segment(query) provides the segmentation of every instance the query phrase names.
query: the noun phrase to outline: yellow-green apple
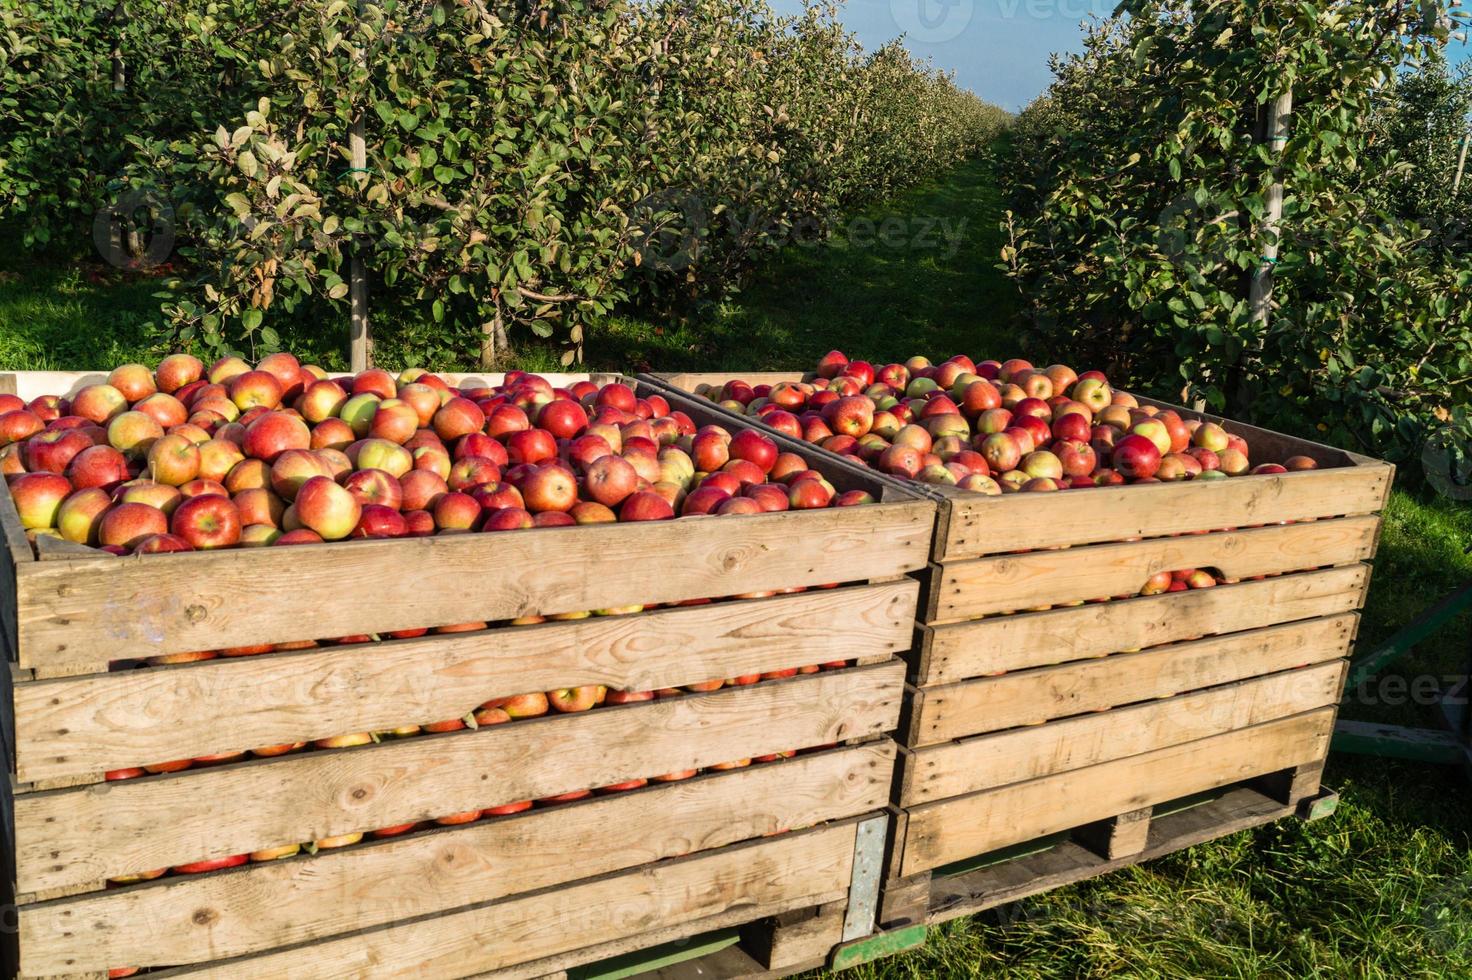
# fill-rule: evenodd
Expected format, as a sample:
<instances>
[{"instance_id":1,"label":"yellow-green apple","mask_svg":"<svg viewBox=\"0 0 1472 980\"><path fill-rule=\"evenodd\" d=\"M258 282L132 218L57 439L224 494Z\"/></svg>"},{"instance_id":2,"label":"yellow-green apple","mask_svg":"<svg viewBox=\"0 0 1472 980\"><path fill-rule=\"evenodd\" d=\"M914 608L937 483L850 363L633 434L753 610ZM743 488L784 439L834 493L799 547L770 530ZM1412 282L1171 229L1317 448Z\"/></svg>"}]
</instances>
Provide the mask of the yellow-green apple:
<instances>
[{"instance_id":1,"label":"yellow-green apple","mask_svg":"<svg viewBox=\"0 0 1472 980\"><path fill-rule=\"evenodd\" d=\"M158 508L139 503L119 503L103 514L97 529L97 541L101 546L114 545L130 549L147 537L169 532L169 518Z\"/></svg>"},{"instance_id":2,"label":"yellow-green apple","mask_svg":"<svg viewBox=\"0 0 1472 980\"><path fill-rule=\"evenodd\" d=\"M312 743L313 747L322 749L341 748L371 744L374 737L369 733L363 732L336 736L314 740Z\"/></svg>"},{"instance_id":3,"label":"yellow-green apple","mask_svg":"<svg viewBox=\"0 0 1472 980\"><path fill-rule=\"evenodd\" d=\"M396 443L381 438L364 438L348 446L347 455L355 469L381 469L398 479L413 469L413 457L409 450Z\"/></svg>"},{"instance_id":4,"label":"yellow-green apple","mask_svg":"<svg viewBox=\"0 0 1472 980\"><path fill-rule=\"evenodd\" d=\"M207 417L217 418L222 422L234 421L241 416L240 409L231 401L226 396L195 399L190 405L191 419L195 419Z\"/></svg>"},{"instance_id":5,"label":"yellow-green apple","mask_svg":"<svg viewBox=\"0 0 1472 980\"><path fill-rule=\"evenodd\" d=\"M167 433L181 435L198 445L210 440L211 434L199 426L188 422L170 428Z\"/></svg>"},{"instance_id":6,"label":"yellow-green apple","mask_svg":"<svg viewBox=\"0 0 1472 980\"><path fill-rule=\"evenodd\" d=\"M311 448L311 433L304 421L296 415L278 411L271 411L255 419L247 428L243 448L246 455L272 462L284 452L291 450L305 450Z\"/></svg>"},{"instance_id":7,"label":"yellow-green apple","mask_svg":"<svg viewBox=\"0 0 1472 980\"><path fill-rule=\"evenodd\" d=\"M312 530L328 541L345 539L356 526L361 515L361 506L355 497L329 477L318 476L307 480L299 489L294 502L297 515L303 526Z\"/></svg>"},{"instance_id":8,"label":"yellow-green apple","mask_svg":"<svg viewBox=\"0 0 1472 980\"><path fill-rule=\"evenodd\" d=\"M1217 583L1215 577L1205 570L1196 569L1191 571L1184 580L1190 589L1200 589L1214 587Z\"/></svg>"},{"instance_id":9,"label":"yellow-green apple","mask_svg":"<svg viewBox=\"0 0 1472 980\"><path fill-rule=\"evenodd\" d=\"M296 855L300 852L301 845L297 842L276 847L263 849L249 853L249 861L257 863L262 863L282 859Z\"/></svg>"},{"instance_id":10,"label":"yellow-green apple","mask_svg":"<svg viewBox=\"0 0 1472 980\"><path fill-rule=\"evenodd\" d=\"M1054 453L1044 450L1039 450L1028 454L1020 463L1020 468L1032 478L1059 480L1063 475L1063 468L1060 460Z\"/></svg>"},{"instance_id":11,"label":"yellow-green apple","mask_svg":"<svg viewBox=\"0 0 1472 980\"><path fill-rule=\"evenodd\" d=\"M1219 454L1229 447L1228 435L1220 425L1212 422L1205 422L1197 427L1192 437L1192 441L1195 446L1213 451Z\"/></svg>"},{"instance_id":12,"label":"yellow-green apple","mask_svg":"<svg viewBox=\"0 0 1472 980\"><path fill-rule=\"evenodd\" d=\"M1087 406L1097 414L1113 403L1114 394L1105 380L1097 378L1082 378L1072 386L1070 393L1071 398Z\"/></svg>"},{"instance_id":13,"label":"yellow-green apple","mask_svg":"<svg viewBox=\"0 0 1472 980\"><path fill-rule=\"evenodd\" d=\"M92 440L84 433L76 429L53 429L34 435L24 443L15 445L26 470L32 472L64 473L72 459L81 452L93 446Z\"/></svg>"},{"instance_id":14,"label":"yellow-green apple","mask_svg":"<svg viewBox=\"0 0 1472 980\"><path fill-rule=\"evenodd\" d=\"M242 529L239 545L243 547L257 547L268 546L275 543L282 535L282 531L276 527L264 524L246 524Z\"/></svg>"},{"instance_id":15,"label":"yellow-green apple","mask_svg":"<svg viewBox=\"0 0 1472 980\"><path fill-rule=\"evenodd\" d=\"M591 710L597 702L597 686L589 685L570 688L558 689L546 692L547 700L552 709L560 713L573 713Z\"/></svg>"},{"instance_id":16,"label":"yellow-green apple","mask_svg":"<svg viewBox=\"0 0 1472 980\"><path fill-rule=\"evenodd\" d=\"M363 839L364 834L360 832L332 836L320 839L313 842L316 849L320 851L341 848L356 844Z\"/></svg>"},{"instance_id":17,"label":"yellow-green apple","mask_svg":"<svg viewBox=\"0 0 1472 980\"><path fill-rule=\"evenodd\" d=\"M91 487L71 493L62 500L56 515L55 524L63 539L81 544L98 545L98 535L103 515L111 508L113 503L109 494L99 487Z\"/></svg>"},{"instance_id":18,"label":"yellow-green apple","mask_svg":"<svg viewBox=\"0 0 1472 980\"><path fill-rule=\"evenodd\" d=\"M179 486L198 477L200 472L201 456L199 446L183 435L174 434L161 436L149 447L146 471L151 479L156 482L172 486Z\"/></svg>"},{"instance_id":19,"label":"yellow-green apple","mask_svg":"<svg viewBox=\"0 0 1472 980\"><path fill-rule=\"evenodd\" d=\"M204 365L199 359L187 354L172 354L161 360L154 373L156 386L159 391L171 394L188 385L202 379L204 372Z\"/></svg>"},{"instance_id":20,"label":"yellow-green apple","mask_svg":"<svg viewBox=\"0 0 1472 980\"><path fill-rule=\"evenodd\" d=\"M367 392L352 394L338 409L338 417L350 427L356 437L361 438L367 436L379 403L382 399L379 395Z\"/></svg>"},{"instance_id":21,"label":"yellow-green apple","mask_svg":"<svg viewBox=\"0 0 1472 980\"><path fill-rule=\"evenodd\" d=\"M443 481L448 478L453 468L453 462L451 456L442 446L434 445L426 445L415 448L412 452L413 470L418 471L428 471Z\"/></svg>"},{"instance_id":22,"label":"yellow-green apple","mask_svg":"<svg viewBox=\"0 0 1472 980\"><path fill-rule=\"evenodd\" d=\"M167 530L183 539L196 549L203 550L231 547L239 542L242 525L238 509L229 497L219 494L204 494L183 500L174 511Z\"/></svg>"}]
</instances>

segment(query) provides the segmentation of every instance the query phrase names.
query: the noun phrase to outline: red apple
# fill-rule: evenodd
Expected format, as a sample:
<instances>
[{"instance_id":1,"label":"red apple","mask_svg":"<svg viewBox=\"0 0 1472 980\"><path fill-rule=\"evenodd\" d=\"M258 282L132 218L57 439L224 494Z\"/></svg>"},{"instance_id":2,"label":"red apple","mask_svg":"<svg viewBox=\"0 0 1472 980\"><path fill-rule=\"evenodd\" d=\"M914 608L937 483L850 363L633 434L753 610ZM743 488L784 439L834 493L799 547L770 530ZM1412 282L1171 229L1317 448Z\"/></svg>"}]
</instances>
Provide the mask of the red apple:
<instances>
[{"instance_id":1,"label":"red apple","mask_svg":"<svg viewBox=\"0 0 1472 980\"><path fill-rule=\"evenodd\" d=\"M527 508L534 513L549 511L568 512L577 502L577 484L571 473L560 465L546 465L539 467L525 480L520 488Z\"/></svg>"},{"instance_id":2,"label":"red apple","mask_svg":"<svg viewBox=\"0 0 1472 980\"><path fill-rule=\"evenodd\" d=\"M101 546L115 545L130 549L149 536L169 533L169 518L158 508L139 503L122 503L113 507L103 515L97 530L97 541Z\"/></svg>"},{"instance_id":3,"label":"red apple","mask_svg":"<svg viewBox=\"0 0 1472 980\"><path fill-rule=\"evenodd\" d=\"M79 544L96 545L103 515L114 505L110 495L98 486L70 493L61 502L55 518L55 526L60 532L62 538Z\"/></svg>"},{"instance_id":4,"label":"red apple","mask_svg":"<svg viewBox=\"0 0 1472 980\"><path fill-rule=\"evenodd\" d=\"M25 469L31 472L41 472L64 473L73 458L81 452L93 446L92 440L84 433L76 429L57 429L45 431L33 436L16 449L21 453Z\"/></svg>"},{"instance_id":5,"label":"red apple","mask_svg":"<svg viewBox=\"0 0 1472 980\"><path fill-rule=\"evenodd\" d=\"M656 493L641 490L629 496L622 504L619 511L619 520L626 522L664 520L675 518L674 511L670 503Z\"/></svg>"},{"instance_id":6,"label":"red apple","mask_svg":"<svg viewBox=\"0 0 1472 980\"><path fill-rule=\"evenodd\" d=\"M271 462L288 450L307 450L311 448L311 432L301 418L284 412L272 411L261 416L248 425L242 449L246 455Z\"/></svg>"},{"instance_id":7,"label":"red apple","mask_svg":"<svg viewBox=\"0 0 1472 980\"><path fill-rule=\"evenodd\" d=\"M162 359L154 373L157 390L166 393L173 394L185 386L201 379L204 373L204 365L199 359L187 354L172 354Z\"/></svg>"},{"instance_id":8,"label":"red apple","mask_svg":"<svg viewBox=\"0 0 1472 980\"><path fill-rule=\"evenodd\" d=\"M1145 436L1133 433L1121 439L1114 447L1111 459L1114 469L1127 479L1133 480L1154 477L1159 469L1162 457L1158 447L1152 440Z\"/></svg>"},{"instance_id":9,"label":"red apple","mask_svg":"<svg viewBox=\"0 0 1472 980\"><path fill-rule=\"evenodd\" d=\"M72 458L67 468L66 476L77 489L99 486L105 487L128 480L130 475L126 461L122 453L110 446L93 446L80 452Z\"/></svg>"},{"instance_id":10,"label":"red apple","mask_svg":"<svg viewBox=\"0 0 1472 980\"><path fill-rule=\"evenodd\" d=\"M230 547L239 542L242 527L238 508L228 497L216 494L204 494L183 500L175 510L167 530L186 541L191 547L201 550Z\"/></svg>"}]
</instances>

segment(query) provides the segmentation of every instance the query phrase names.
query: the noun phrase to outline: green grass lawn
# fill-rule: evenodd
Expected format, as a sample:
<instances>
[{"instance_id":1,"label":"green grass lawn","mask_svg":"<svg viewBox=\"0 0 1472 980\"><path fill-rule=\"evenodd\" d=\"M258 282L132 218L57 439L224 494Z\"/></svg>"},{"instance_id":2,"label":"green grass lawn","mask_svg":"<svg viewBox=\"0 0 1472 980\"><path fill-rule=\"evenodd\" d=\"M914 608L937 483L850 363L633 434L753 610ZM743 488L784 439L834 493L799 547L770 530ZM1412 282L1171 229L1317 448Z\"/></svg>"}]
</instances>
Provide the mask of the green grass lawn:
<instances>
[{"instance_id":1,"label":"green grass lawn","mask_svg":"<svg viewBox=\"0 0 1472 980\"><path fill-rule=\"evenodd\" d=\"M1292 822L1243 833L1086 884L1063 889L942 928L924 949L862 968L865 977L1472 977L1472 792L1460 772L1417 764L1334 756L1326 780L1344 799L1336 817L1310 826ZM1005 357L1010 351L1016 297L996 269L998 199L989 160L977 160L939 183L899 197L826 246L792 246L756 275L747 290L683 323L623 315L589 341L589 362L594 367L634 369L802 368L832 346L878 359L962 351ZM143 327L153 315L156 284L31 263L9 249L0 261L0 369L94 367L155 356ZM1361 650L1368 649L1451 590L1472 579L1472 506L1398 489L1392 501L1361 632ZM1465 618L1443 629L1393 672L1404 678L1451 673L1472 653L1472 623ZM1346 703L1345 716L1430 726L1433 714L1425 705ZM953 246L917 243L941 217L965 229ZM322 364L340 366L339 352L306 350ZM521 365L549 370L547 355L532 351ZM889 218L889 243L868 240L867 228L884 228Z\"/></svg>"}]
</instances>

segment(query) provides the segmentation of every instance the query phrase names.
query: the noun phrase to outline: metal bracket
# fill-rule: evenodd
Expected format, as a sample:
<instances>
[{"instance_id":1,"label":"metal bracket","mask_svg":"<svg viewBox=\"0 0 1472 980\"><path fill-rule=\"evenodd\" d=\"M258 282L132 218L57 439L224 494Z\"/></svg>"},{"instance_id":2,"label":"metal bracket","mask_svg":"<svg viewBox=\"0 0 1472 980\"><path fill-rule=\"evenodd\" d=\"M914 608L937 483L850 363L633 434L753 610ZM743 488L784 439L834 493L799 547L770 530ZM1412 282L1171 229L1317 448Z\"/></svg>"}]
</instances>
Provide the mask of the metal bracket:
<instances>
[{"instance_id":1,"label":"metal bracket","mask_svg":"<svg viewBox=\"0 0 1472 980\"><path fill-rule=\"evenodd\" d=\"M860 822L857 827L850 890L841 939L846 942L869 935L873 930L877 912L888 817L881 815Z\"/></svg>"}]
</instances>

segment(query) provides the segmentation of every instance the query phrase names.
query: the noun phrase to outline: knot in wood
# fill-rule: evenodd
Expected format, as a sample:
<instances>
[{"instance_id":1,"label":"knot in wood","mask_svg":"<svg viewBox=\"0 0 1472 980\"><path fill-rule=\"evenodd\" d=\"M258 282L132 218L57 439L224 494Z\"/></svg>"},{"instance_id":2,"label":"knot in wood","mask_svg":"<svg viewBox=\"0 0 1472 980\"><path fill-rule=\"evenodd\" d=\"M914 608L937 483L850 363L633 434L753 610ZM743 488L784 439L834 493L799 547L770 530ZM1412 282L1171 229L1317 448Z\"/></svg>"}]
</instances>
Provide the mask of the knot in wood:
<instances>
[{"instance_id":1,"label":"knot in wood","mask_svg":"<svg viewBox=\"0 0 1472 980\"><path fill-rule=\"evenodd\" d=\"M195 603L188 606L185 610L185 616L188 621L193 624L197 624L207 618L208 612L204 605Z\"/></svg>"},{"instance_id":2,"label":"knot in wood","mask_svg":"<svg viewBox=\"0 0 1472 980\"><path fill-rule=\"evenodd\" d=\"M193 923L200 926L208 926L213 924L219 920L220 916L217 910L205 907L198 909L193 913L192 918Z\"/></svg>"}]
</instances>

